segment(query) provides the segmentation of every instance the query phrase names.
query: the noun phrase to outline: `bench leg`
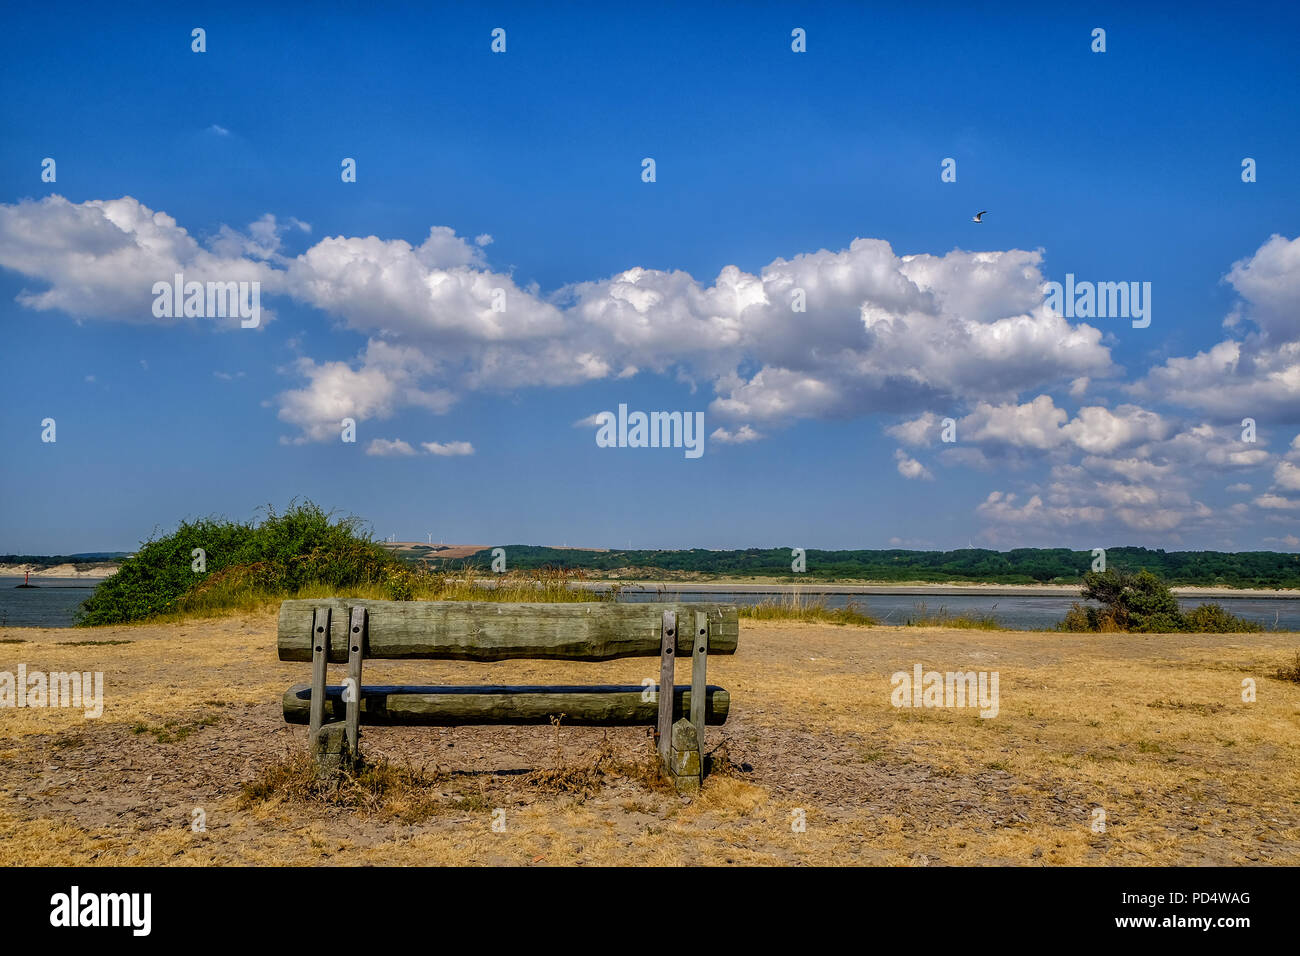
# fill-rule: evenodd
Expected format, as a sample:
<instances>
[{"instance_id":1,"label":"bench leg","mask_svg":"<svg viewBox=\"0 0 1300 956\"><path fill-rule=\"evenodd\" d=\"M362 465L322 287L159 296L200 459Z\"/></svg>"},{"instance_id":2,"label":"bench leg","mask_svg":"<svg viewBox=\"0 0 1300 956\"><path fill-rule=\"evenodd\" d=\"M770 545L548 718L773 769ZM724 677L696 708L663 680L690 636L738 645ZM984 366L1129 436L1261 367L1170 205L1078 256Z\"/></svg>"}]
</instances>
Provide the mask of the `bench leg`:
<instances>
[{"instance_id":1,"label":"bench leg","mask_svg":"<svg viewBox=\"0 0 1300 956\"><path fill-rule=\"evenodd\" d=\"M670 753L668 763L668 773L679 793L694 793L700 789L702 772L702 758L699 738L695 725L685 718L681 718L672 725Z\"/></svg>"},{"instance_id":2,"label":"bench leg","mask_svg":"<svg viewBox=\"0 0 1300 956\"><path fill-rule=\"evenodd\" d=\"M659 703L657 727L659 751L664 771L680 793L691 793L699 791L701 779L700 735L695 725L685 717L674 722L675 696L675 663L678 623L675 611L665 611L663 615L661 643L661 671L659 685ZM700 661L693 660L692 686L697 682L703 687L702 663L705 653L691 655ZM682 625L698 631L701 615L687 615ZM692 699L692 713L698 712L699 722L703 724L703 693L699 703ZM701 639L695 634L692 646L696 646Z\"/></svg>"},{"instance_id":3,"label":"bench leg","mask_svg":"<svg viewBox=\"0 0 1300 956\"><path fill-rule=\"evenodd\" d=\"M359 743L359 722L361 701L362 665L368 620L366 607L354 607L351 611L351 617L348 638L349 655L348 672L348 686L345 692L346 758L351 767L355 767L360 758Z\"/></svg>"},{"instance_id":4,"label":"bench leg","mask_svg":"<svg viewBox=\"0 0 1300 956\"><path fill-rule=\"evenodd\" d=\"M328 760L324 731L324 715L326 699L327 670L330 641L331 612L329 607L316 608L313 617L312 636L312 690L310 702L309 731L309 747L317 766L318 773L327 772L332 761Z\"/></svg>"},{"instance_id":5,"label":"bench leg","mask_svg":"<svg viewBox=\"0 0 1300 956\"><path fill-rule=\"evenodd\" d=\"M318 775L322 776L333 775L351 763L347 743L345 723L341 721L331 721L325 723L316 731L311 734L310 743L312 755L315 761Z\"/></svg>"},{"instance_id":6,"label":"bench leg","mask_svg":"<svg viewBox=\"0 0 1300 956\"><path fill-rule=\"evenodd\" d=\"M658 741L658 752L666 768L670 759L675 687L675 655L677 639L676 611L668 610L663 612L661 632L661 670L658 689L658 716L656 730Z\"/></svg>"},{"instance_id":7,"label":"bench leg","mask_svg":"<svg viewBox=\"0 0 1300 956\"><path fill-rule=\"evenodd\" d=\"M690 721L696 730L698 750L703 753L705 746L705 718L707 683L708 620L706 613L696 611L694 615L695 625L692 660L692 674L690 716ZM701 779L703 775L703 768L701 763L700 773Z\"/></svg>"}]
</instances>

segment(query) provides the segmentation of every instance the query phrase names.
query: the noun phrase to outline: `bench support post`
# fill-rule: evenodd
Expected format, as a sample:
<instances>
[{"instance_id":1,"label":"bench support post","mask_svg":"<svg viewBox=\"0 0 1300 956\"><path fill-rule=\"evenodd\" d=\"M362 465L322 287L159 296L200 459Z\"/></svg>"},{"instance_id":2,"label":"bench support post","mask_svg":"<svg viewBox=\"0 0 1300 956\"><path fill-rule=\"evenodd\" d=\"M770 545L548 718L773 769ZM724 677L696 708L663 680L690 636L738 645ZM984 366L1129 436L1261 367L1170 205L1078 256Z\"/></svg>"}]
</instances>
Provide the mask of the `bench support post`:
<instances>
[{"instance_id":1,"label":"bench support post","mask_svg":"<svg viewBox=\"0 0 1300 956\"><path fill-rule=\"evenodd\" d=\"M707 613L695 612L695 632L693 645L690 720L697 730L701 747L705 744L705 713L707 677L708 623Z\"/></svg>"},{"instance_id":2,"label":"bench support post","mask_svg":"<svg viewBox=\"0 0 1300 956\"><path fill-rule=\"evenodd\" d=\"M339 721L324 722L328 659L331 635L331 609L327 607L316 608L313 616L312 639L312 654L313 674L309 724L309 737L310 749L319 774L331 773L341 765L343 757L344 738L343 727Z\"/></svg>"},{"instance_id":3,"label":"bench support post","mask_svg":"<svg viewBox=\"0 0 1300 956\"><path fill-rule=\"evenodd\" d=\"M675 660L678 624L676 611L664 611L661 635L661 667L658 702L658 749L665 772L679 792L687 793L699 791L701 777L700 735L691 720L683 718L673 722L675 695ZM691 712L702 724L704 719L704 690L702 663L692 660L692 697ZM707 638L707 624L702 615L687 613L680 625L698 631L703 622ZM695 685L697 680L701 688L696 699ZM694 637L693 648L700 639L698 633Z\"/></svg>"},{"instance_id":4,"label":"bench support post","mask_svg":"<svg viewBox=\"0 0 1300 956\"><path fill-rule=\"evenodd\" d=\"M688 726L693 733L688 734L685 728L674 727L673 744L673 767L679 790L697 790L702 782L704 772L703 761L705 738L709 621L706 613L697 611L694 615L694 635L692 649L691 701Z\"/></svg>"},{"instance_id":5,"label":"bench support post","mask_svg":"<svg viewBox=\"0 0 1300 956\"><path fill-rule=\"evenodd\" d=\"M349 655L348 662L348 686L345 691L345 714L347 759L353 767L360 759L359 734L362 677L362 665L368 620L366 607L353 607L348 634Z\"/></svg>"},{"instance_id":6,"label":"bench support post","mask_svg":"<svg viewBox=\"0 0 1300 956\"><path fill-rule=\"evenodd\" d=\"M658 751L665 766L669 764L671 745L671 731L673 720L673 703L675 684L676 612L671 610L665 610L662 616L661 639L661 667L658 691L658 714L657 727Z\"/></svg>"},{"instance_id":7,"label":"bench support post","mask_svg":"<svg viewBox=\"0 0 1300 956\"><path fill-rule=\"evenodd\" d=\"M330 607L320 607L314 611L312 630L312 690L309 729L313 736L320 730L324 716L328 653L330 636Z\"/></svg>"}]
</instances>

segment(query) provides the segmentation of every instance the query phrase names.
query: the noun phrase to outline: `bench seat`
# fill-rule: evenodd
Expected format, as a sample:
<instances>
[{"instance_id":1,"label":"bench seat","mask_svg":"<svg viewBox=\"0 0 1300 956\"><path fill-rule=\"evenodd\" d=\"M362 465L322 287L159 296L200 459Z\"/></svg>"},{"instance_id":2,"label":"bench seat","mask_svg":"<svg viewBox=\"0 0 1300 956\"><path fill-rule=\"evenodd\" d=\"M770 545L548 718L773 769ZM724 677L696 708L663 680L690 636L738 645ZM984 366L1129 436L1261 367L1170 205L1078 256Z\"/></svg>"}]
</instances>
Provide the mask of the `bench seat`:
<instances>
[{"instance_id":1,"label":"bench seat","mask_svg":"<svg viewBox=\"0 0 1300 956\"><path fill-rule=\"evenodd\" d=\"M553 717L560 717L562 726L626 726L654 724L659 707L657 694L640 685L488 685L474 686L362 685L360 696L360 724L367 725L436 726L475 725L547 725ZM309 724L312 686L303 682L288 689L283 696L284 720L292 724ZM725 689L710 684L706 689L704 716L707 725L722 725L728 717L730 697ZM325 720L344 720L346 707L342 685L326 686ZM676 685L673 696L673 721L691 715L691 686Z\"/></svg>"}]
</instances>

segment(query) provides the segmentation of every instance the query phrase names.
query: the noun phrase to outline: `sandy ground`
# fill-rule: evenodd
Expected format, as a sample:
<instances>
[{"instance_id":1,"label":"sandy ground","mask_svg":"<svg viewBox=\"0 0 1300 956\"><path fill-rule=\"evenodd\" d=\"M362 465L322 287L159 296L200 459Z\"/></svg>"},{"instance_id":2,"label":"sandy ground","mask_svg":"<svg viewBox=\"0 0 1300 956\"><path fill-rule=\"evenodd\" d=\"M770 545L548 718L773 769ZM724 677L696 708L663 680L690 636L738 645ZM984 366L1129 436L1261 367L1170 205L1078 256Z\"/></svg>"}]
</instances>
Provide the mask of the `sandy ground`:
<instances>
[{"instance_id":1,"label":"sandy ground","mask_svg":"<svg viewBox=\"0 0 1300 956\"><path fill-rule=\"evenodd\" d=\"M62 564L54 566L38 568L34 565L22 565L0 564L0 576L20 577L29 572L32 578L82 578L99 580L113 576L120 568L116 565L88 566L78 566L71 564Z\"/></svg>"},{"instance_id":2,"label":"sandy ground","mask_svg":"<svg viewBox=\"0 0 1300 956\"><path fill-rule=\"evenodd\" d=\"M650 747L644 729L524 728L365 728L366 755L437 772L423 795L434 810L415 815L399 796L364 810L284 797L247 802L240 791L305 747L305 728L284 725L278 703L285 686L308 679L309 665L278 662L272 613L179 624L69 630L0 628L0 671L102 670L107 684L104 715L96 720L66 709L0 709L0 864L663 864L1194 864L1300 864L1300 687L1268 676L1300 647L1298 634L1130 636L857 627L742 621L739 653L712 661L709 679L732 691L732 719L709 732L706 750L725 744L727 756L693 801L657 790L634 776L607 776L594 793L559 793L530 771L589 765L603 745L635 758ZM606 663L367 663L366 683L639 683L658 663L628 660ZM998 671L999 713L985 720L969 709L905 709L891 705L891 673L924 669ZM1246 679L1256 682L1255 702L1241 700Z\"/></svg>"}]
</instances>

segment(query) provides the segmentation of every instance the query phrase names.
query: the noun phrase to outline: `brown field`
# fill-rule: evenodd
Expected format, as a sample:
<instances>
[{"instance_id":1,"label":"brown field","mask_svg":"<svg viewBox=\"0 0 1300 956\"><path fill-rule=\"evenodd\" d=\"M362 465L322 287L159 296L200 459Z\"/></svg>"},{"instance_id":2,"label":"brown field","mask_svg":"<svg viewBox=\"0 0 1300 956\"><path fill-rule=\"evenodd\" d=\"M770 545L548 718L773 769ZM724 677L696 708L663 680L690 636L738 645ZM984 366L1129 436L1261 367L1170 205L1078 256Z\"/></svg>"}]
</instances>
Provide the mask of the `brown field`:
<instances>
[{"instance_id":1,"label":"brown field","mask_svg":"<svg viewBox=\"0 0 1300 956\"><path fill-rule=\"evenodd\" d=\"M304 798L285 769L305 747L306 728L283 725L278 699L289 684L308 680L309 666L276 661L274 613L184 623L72 630L0 628L0 670L104 671L105 714L95 721L66 709L0 709L0 864L209 864L798 864L968 865L973 864L1300 864L1300 686L1271 676L1300 646L1298 635L1084 635L742 621L739 654L712 662L709 678L732 691L732 718L706 740L718 769L694 801L665 792L629 765L649 754L645 730L564 728L364 729L363 748L371 759L423 772L418 784L387 773L388 790L355 788L330 800ZM367 663L366 683L638 683L658 666L654 660L607 663ZM890 675L917 662L936 670L998 670L1001 713L986 721L970 710L908 710L890 706ZM1242 681L1256 680L1258 701L1242 702ZM1107 813L1104 834L1091 829L1097 806ZM206 832L190 829L195 808L206 813ZM792 832L795 810L804 811L807 832ZM496 808L504 809L505 832L491 829ZM261 797L247 797L246 786L260 782Z\"/></svg>"}]
</instances>

